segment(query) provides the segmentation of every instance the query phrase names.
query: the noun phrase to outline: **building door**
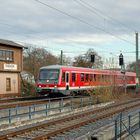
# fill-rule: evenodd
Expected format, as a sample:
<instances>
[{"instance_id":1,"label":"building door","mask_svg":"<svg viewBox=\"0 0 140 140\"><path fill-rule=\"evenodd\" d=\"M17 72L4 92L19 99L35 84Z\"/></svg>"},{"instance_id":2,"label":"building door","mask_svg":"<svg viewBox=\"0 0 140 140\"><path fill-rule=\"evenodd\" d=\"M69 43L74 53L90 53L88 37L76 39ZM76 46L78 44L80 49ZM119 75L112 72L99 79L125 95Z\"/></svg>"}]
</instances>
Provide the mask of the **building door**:
<instances>
[{"instance_id":1,"label":"building door","mask_svg":"<svg viewBox=\"0 0 140 140\"><path fill-rule=\"evenodd\" d=\"M0 73L0 78L1 76L0 81L1 84L2 82L2 86L0 86L0 94L6 95L7 94L12 94L10 95L15 94L19 94L19 84L18 77L18 73Z\"/></svg>"}]
</instances>

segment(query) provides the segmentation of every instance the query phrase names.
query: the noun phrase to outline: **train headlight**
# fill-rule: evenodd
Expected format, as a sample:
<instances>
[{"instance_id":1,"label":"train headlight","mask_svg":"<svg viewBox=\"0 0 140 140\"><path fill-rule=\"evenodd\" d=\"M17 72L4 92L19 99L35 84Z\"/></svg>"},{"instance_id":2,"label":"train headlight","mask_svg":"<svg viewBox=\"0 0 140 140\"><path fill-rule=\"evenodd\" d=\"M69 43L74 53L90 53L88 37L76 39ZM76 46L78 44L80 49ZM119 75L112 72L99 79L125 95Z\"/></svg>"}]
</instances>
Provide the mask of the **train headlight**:
<instances>
[{"instance_id":1,"label":"train headlight","mask_svg":"<svg viewBox=\"0 0 140 140\"><path fill-rule=\"evenodd\" d=\"M41 85L37 86L41 88Z\"/></svg>"},{"instance_id":2,"label":"train headlight","mask_svg":"<svg viewBox=\"0 0 140 140\"><path fill-rule=\"evenodd\" d=\"M55 88L57 88L56 84L54 87Z\"/></svg>"}]
</instances>

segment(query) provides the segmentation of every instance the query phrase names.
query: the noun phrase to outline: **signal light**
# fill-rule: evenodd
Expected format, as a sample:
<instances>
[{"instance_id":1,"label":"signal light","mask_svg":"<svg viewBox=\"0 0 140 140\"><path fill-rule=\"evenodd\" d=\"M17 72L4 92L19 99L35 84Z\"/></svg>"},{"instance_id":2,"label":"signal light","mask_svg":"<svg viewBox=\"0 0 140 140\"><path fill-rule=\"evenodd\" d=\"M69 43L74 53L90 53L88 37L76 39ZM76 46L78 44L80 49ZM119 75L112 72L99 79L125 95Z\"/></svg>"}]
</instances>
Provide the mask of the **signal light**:
<instances>
[{"instance_id":1,"label":"signal light","mask_svg":"<svg viewBox=\"0 0 140 140\"><path fill-rule=\"evenodd\" d=\"M119 64L120 66L124 65L123 57L122 52L119 57Z\"/></svg>"},{"instance_id":2,"label":"signal light","mask_svg":"<svg viewBox=\"0 0 140 140\"><path fill-rule=\"evenodd\" d=\"M94 63L95 61L95 55L91 55L91 62Z\"/></svg>"}]
</instances>

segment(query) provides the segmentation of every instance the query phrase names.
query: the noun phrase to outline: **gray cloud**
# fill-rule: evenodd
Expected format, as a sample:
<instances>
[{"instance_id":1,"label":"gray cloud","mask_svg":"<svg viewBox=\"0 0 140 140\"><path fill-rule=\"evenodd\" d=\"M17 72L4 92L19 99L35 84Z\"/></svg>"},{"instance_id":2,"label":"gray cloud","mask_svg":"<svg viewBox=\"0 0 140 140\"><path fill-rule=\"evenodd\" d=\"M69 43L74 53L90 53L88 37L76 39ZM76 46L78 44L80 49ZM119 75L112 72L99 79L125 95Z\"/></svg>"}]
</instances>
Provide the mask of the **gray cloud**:
<instances>
[{"instance_id":1,"label":"gray cloud","mask_svg":"<svg viewBox=\"0 0 140 140\"><path fill-rule=\"evenodd\" d=\"M101 17L92 11L81 5L74 0L43 0L39 0L66 13L77 18L82 20L88 24L79 22L79 21L60 13L33 0L1 0L0 11L0 29L1 31L0 38L11 39L23 41L27 41L36 42L40 40L41 42L48 40L57 43L62 43L64 46L66 43L70 43L69 39L74 42L80 43L84 43L90 46L95 45L100 45L107 42L113 43L118 41L119 45L123 41L111 36L104 32L108 32L116 36L125 39L129 41L134 41L133 37L136 30L139 31L140 27L139 25L140 21L139 15L140 9L140 0L104 0L82 0L85 2L98 9L103 12L104 15ZM108 16L113 18L119 22L108 19ZM86 5L84 5L93 10L96 10ZM79 2L81 0L76 0Z\"/></svg>"}]
</instances>

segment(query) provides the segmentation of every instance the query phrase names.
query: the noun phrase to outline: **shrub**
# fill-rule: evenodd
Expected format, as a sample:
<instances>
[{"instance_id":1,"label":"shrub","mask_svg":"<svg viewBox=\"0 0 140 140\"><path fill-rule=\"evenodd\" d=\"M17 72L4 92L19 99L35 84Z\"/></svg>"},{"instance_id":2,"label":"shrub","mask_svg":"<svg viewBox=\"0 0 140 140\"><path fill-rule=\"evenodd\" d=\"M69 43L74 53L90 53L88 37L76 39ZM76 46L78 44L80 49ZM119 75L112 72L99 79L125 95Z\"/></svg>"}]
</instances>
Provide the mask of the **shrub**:
<instances>
[{"instance_id":1,"label":"shrub","mask_svg":"<svg viewBox=\"0 0 140 140\"><path fill-rule=\"evenodd\" d=\"M22 94L21 95L25 97L26 96L36 96L36 91L35 93L36 85L35 84L27 82L28 81L23 81L22 84L21 92Z\"/></svg>"}]
</instances>

